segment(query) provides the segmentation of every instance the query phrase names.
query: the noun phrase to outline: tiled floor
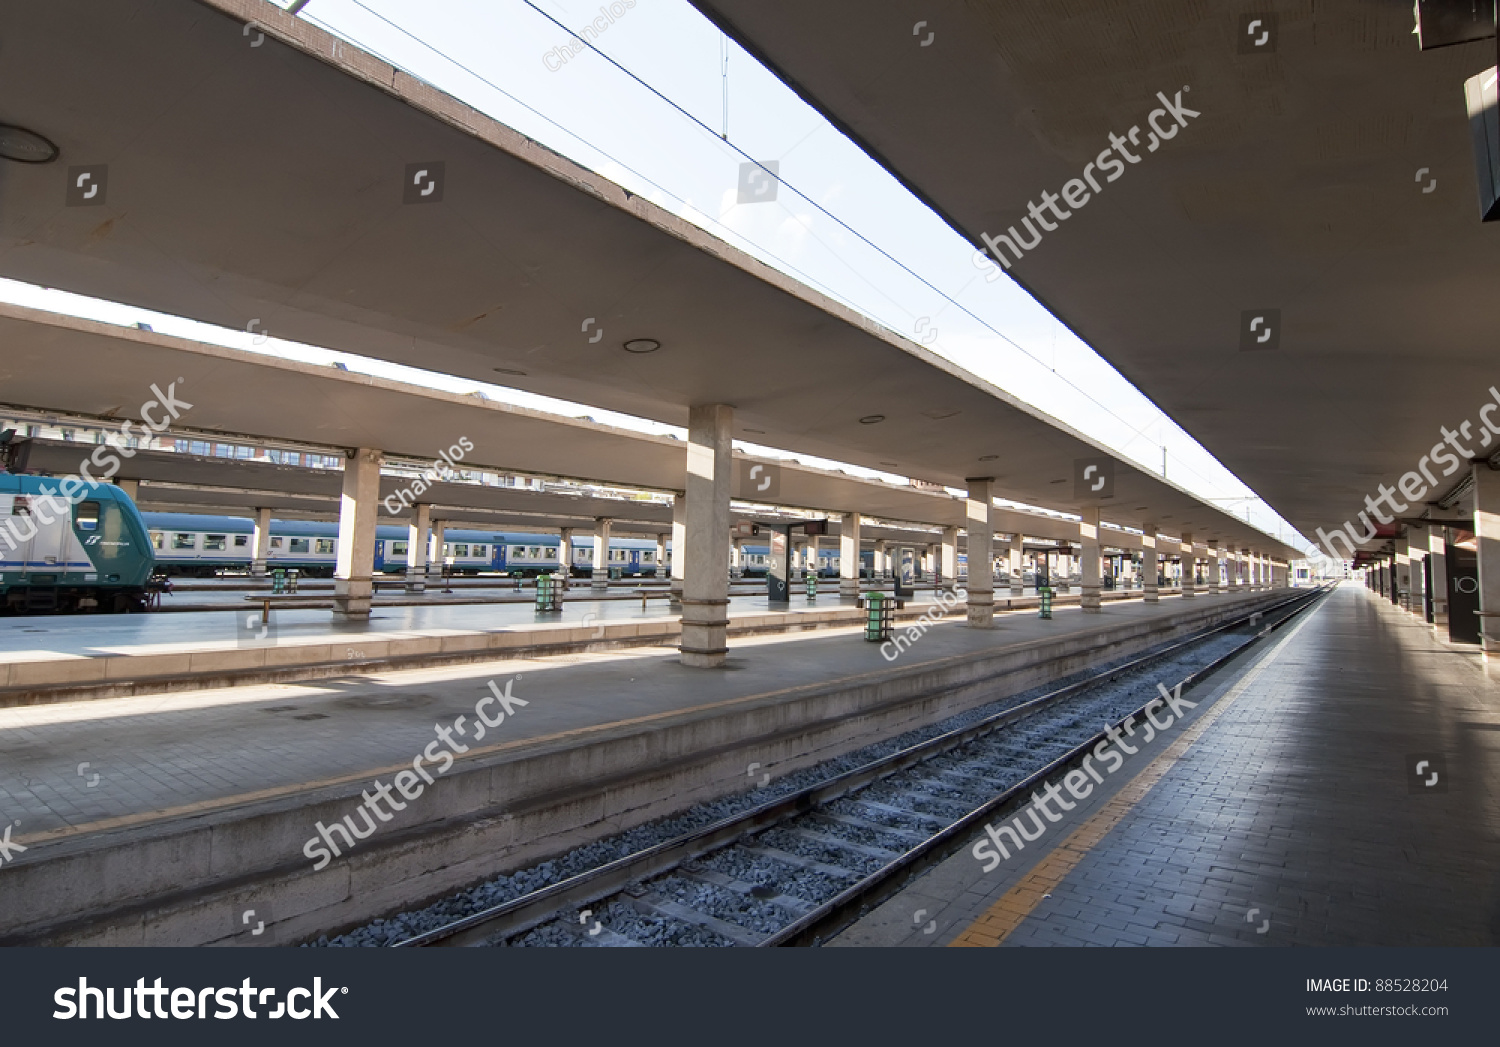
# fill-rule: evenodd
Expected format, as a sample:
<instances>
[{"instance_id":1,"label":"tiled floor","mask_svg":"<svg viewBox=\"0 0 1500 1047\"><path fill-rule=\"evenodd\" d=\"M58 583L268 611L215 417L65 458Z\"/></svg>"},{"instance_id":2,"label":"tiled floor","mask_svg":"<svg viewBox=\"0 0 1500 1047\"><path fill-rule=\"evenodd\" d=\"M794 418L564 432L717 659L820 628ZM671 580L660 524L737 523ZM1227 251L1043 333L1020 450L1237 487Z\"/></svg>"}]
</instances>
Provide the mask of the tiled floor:
<instances>
[{"instance_id":1,"label":"tiled floor","mask_svg":"<svg viewBox=\"0 0 1500 1047\"><path fill-rule=\"evenodd\" d=\"M1300 625L1237 671L1218 680L1190 719L1108 795L1095 795L1017 861L986 875L965 849L845 933L837 944L974 945L1473 945L1500 943L1500 682L1487 675L1476 651L1438 642L1427 627L1359 586L1340 588ZM936 926L913 921L919 908Z\"/></svg>"}]
</instances>

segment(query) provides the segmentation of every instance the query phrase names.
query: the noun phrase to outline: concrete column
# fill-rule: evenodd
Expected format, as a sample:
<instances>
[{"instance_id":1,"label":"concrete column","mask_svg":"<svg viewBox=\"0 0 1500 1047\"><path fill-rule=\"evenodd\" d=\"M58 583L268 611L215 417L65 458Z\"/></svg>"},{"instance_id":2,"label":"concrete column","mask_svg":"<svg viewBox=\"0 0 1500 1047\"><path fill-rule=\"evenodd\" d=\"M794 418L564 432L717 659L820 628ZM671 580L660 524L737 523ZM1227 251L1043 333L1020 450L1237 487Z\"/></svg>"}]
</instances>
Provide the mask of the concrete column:
<instances>
[{"instance_id":1,"label":"concrete column","mask_svg":"<svg viewBox=\"0 0 1500 1047\"><path fill-rule=\"evenodd\" d=\"M1159 565L1157 543L1156 524L1147 522L1143 527L1142 544L1142 565L1143 601L1149 603L1159 602Z\"/></svg>"},{"instance_id":2,"label":"concrete column","mask_svg":"<svg viewBox=\"0 0 1500 1047\"><path fill-rule=\"evenodd\" d=\"M1397 603L1410 612L1411 574L1410 539L1407 531L1403 527L1395 539L1395 571Z\"/></svg>"},{"instance_id":3,"label":"concrete column","mask_svg":"<svg viewBox=\"0 0 1500 1047\"><path fill-rule=\"evenodd\" d=\"M731 540L730 559L730 576L733 581L742 578L743 568L743 547L741 538L736 537Z\"/></svg>"},{"instance_id":4,"label":"concrete column","mask_svg":"<svg viewBox=\"0 0 1500 1047\"><path fill-rule=\"evenodd\" d=\"M1430 527L1428 531L1428 545L1431 564L1434 627L1442 626L1445 633L1448 622L1448 606L1447 599L1448 585L1446 571L1446 527Z\"/></svg>"},{"instance_id":5,"label":"concrete column","mask_svg":"<svg viewBox=\"0 0 1500 1047\"><path fill-rule=\"evenodd\" d=\"M1007 547L1008 551L1008 569L1010 594L1015 598L1023 595L1024 584L1023 573L1023 535L1019 533L1011 534Z\"/></svg>"},{"instance_id":6,"label":"concrete column","mask_svg":"<svg viewBox=\"0 0 1500 1047\"><path fill-rule=\"evenodd\" d=\"M1210 572L1207 586L1209 595L1218 595L1220 591L1220 583L1222 571L1222 552L1218 545L1217 541L1209 541L1208 546L1208 559L1210 563Z\"/></svg>"},{"instance_id":7,"label":"concrete column","mask_svg":"<svg viewBox=\"0 0 1500 1047\"><path fill-rule=\"evenodd\" d=\"M945 527L942 532L941 545L941 559L940 572L942 580L951 588L957 587L958 577L957 543L958 537L958 527Z\"/></svg>"},{"instance_id":8,"label":"concrete column","mask_svg":"<svg viewBox=\"0 0 1500 1047\"><path fill-rule=\"evenodd\" d=\"M335 578L335 619L368 619L371 605L377 515L379 506L379 485L382 454L378 449L359 448L353 458L346 460L343 476Z\"/></svg>"},{"instance_id":9,"label":"concrete column","mask_svg":"<svg viewBox=\"0 0 1500 1047\"><path fill-rule=\"evenodd\" d=\"M685 493L676 493L674 496L673 511L671 562L670 576L671 580L669 590L673 601L680 601L683 595L687 559L686 548L687 500Z\"/></svg>"},{"instance_id":10,"label":"concrete column","mask_svg":"<svg viewBox=\"0 0 1500 1047\"><path fill-rule=\"evenodd\" d=\"M1410 612L1425 621L1425 576L1424 561L1427 555L1427 529L1423 527L1414 527L1408 533L1408 548L1410 563Z\"/></svg>"},{"instance_id":11,"label":"concrete column","mask_svg":"<svg viewBox=\"0 0 1500 1047\"><path fill-rule=\"evenodd\" d=\"M1475 537L1478 550L1478 576L1483 647L1487 661L1493 652L1500 652L1500 617L1490 617L1500 614L1500 472L1490 468L1487 463L1480 462L1473 465Z\"/></svg>"},{"instance_id":12,"label":"concrete column","mask_svg":"<svg viewBox=\"0 0 1500 1047\"><path fill-rule=\"evenodd\" d=\"M445 529L446 525L444 521L431 521L431 545L428 555L428 574L429 580L440 578L444 564Z\"/></svg>"},{"instance_id":13,"label":"concrete column","mask_svg":"<svg viewBox=\"0 0 1500 1047\"><path fill-rule=\"evenodd\" d=\"M1181 541L1181 568L1182 576L1180 584L1182 597L1189 598L1196 596L1195 585L1196 556L1191 532L1184 532Z\"/></svg>"},{"instance_id":14,"label":"concrete column","mask_svg":"<svg viewBox=\"0 0 1500 1047\"><path fill-rule=\"evenodd\" d=\"M729 582L723 555L729 544L732 465L731 427L734 409L722 403L690 407L687 463L685 569L682 603L682 638L680 648L684 666L706 668L722 667L727 657L728 594Z\"/></svg>"},{"instance_id":15,"label":"concrete column","mask_svg":"<svg viewBox=\"0 0 1500 1047\"><path fill-rule=\"evenodd\" d=\"M1086 613L1101 613L1101 554L1099 532L1100 513L1098 506L1082 507L1079 529L1081 544L1081 608Z\"/></svg>"},{"instance_id":16,"label":"concrete column","mask_svg":"<svg viewBox=\"0 0 1500 1047\"><path fill-rule=\"evenodd\" d=\"M879 582L889 581L891 577L890 560L890 555L888 551L888 543L884 540L876 540L874 546L872 565L874 579Z\"/></svg>"},{"instance_id":17,"label":"concrete column","mask_svg":"<svg viewBox=\"0 0 1500 1047\"><path fill-rule=\"evenodd\" d=\"M661 578L666 577L667 565L667 546L670 535L666 533L658 533L656 547L656 559L654 577Z\"/></svg>"},{"instance_id":18,"label":"concrete column","mask_svg":"<svg viewBox=\"0 0 1500 1047\"><path fill-rule=\"evenodd\" d=\"M605 518L596 518L593 538L591 588L596 591L606 590L608 586L608 577L610 542L612 520Z\"/></svg>"},{"instance_id":19,"label":"concrete column","mask_svg":"<svg viewBox=\"0 0 1500 1047\"><path fill-rule=\"evenodd\" d=\"M571 580L571 573L574 551L573 528L561 528L558 552L559 572L561 576L561 586L565 590L569 587Z\"/></svg>"},{"instance_id":20,"label":"concrete column","mask_svg":"<svg viewBox=\"0 0 1500 1047\"><path fill-rule=\"evenodd\" d=\"M969 626L975 628L993 628L993 478L968 478L968 494L966 503L968 576L967 583L967 616Z\"/></svg>"},{"instance_id":21,"label":"concrete column","mask_svg":"<svg viewBox=\"0 0 1500 1047\"><path fill-rule=\"evenodd\" d=\"M425 590L427 567L427 555L431 524L430 518L431 506L426 503L415 503L408 527L408 541L407 566L405 575L406 589L412 592L420 592Z\"/></svg>"},{"instance_id":22,"label":"concrete column","mask_svg":"<svg viewBox=\"0 0 1500 1047\"><path fill-rule=\"evenodd\" d=\"M840 575L839 592L842 599L855 599L860 593L860 582L859 578L861 545L860 534L860 517L858 513L845 513L841 519L840 534Z\"/></svg>"},{"instance_id":23,"label":"concrete column","mask_svg":"<svg viewBox=\"0 0 1500 1047\"><path fill-rule=\"evenodd\" d=\"M251 574L257 578L267 575L270 537L271 513L270 508L257 508L253 525Z\"/></svg>"}]
</instances>

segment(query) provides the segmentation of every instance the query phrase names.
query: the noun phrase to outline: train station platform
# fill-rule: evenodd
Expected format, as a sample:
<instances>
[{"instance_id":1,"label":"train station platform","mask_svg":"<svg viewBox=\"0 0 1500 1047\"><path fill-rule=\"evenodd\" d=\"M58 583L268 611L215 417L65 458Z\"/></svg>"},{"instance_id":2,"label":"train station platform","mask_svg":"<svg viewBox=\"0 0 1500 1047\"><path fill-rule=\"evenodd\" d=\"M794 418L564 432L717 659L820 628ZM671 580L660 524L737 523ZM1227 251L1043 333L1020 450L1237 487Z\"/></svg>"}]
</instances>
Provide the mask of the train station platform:
<instances>
[{"instance_id":1,"label":"train station platform","mask_svg":"<svg viewBox=\"0 0 1500 1047\"><path fill-rule=\"evenodd\" d=\"M318 594L307 594L313 605L276 606L265 617L261 603L226 592L223 609L167 614L25 617L0 622L0 707L291 679L402 665L430 665L481 658L518 657L603 646L675 643L680 635L679 614L660 585L600 592L581 586L569 591L560 612L538 613L534 595L496 599L434 595L433 601L377 602L368 620L333 620ZM733 589L728 610L730 636L848 626L864 621L864 611L826 589L814 599L794 594L787 605L770 606L763 587ZM931 610L934 593L919 588L896 619L908 622ZM997 610L1035 608L1036 596L997 596ZM1139 593L1105 593L1106 601L1140 601ZM1078 603L1076 592L1056 597L1059 607Z\"/></svg>"},{"instance_id":2,"label":"train station platform","mask_svg":"<svg viewBox=\"0 0 1500 1047\"><path fill-rule=\"evenodd\" d=\"M763 775L780 775L1107 659L1135 652L1290 595L1275 591L1109 603L1098 615L1063 606L1047 621L1028 611L999 615L994 630L966 629L958 616L932 626L904 653L864 641L858 627L734 639L726 671L686 669L671 647L653 646L416 669L347 673L337 678L0 709L0 818L26 850L7 863L0 905L0 940L183 944L227 939L239 933L221 911L241 904L276 913L285 937L308 936L432 896L710 797L743 790ZM420 753L437 781L428 797L323 875L316 875L304 847L319 823L332 824L358 805L363 791L411 766ZM458 759L434 771L446 730ZM413 623L391 619L388 628L397 633ZM144 617L121 625L152 628Z\"/></svg>"},{"instance_id":3,"label":"train station platform","mask_svg":"<svg viewBox=\"0 0 1500 1047\"><path fill-rule=\"evenodd\" d=\"M1358 585L1344 584L1278 641L1210 684L1183 731L1161 738L1155 752L1069 813L1046 836L986 875L967 846L843 932L832 945L983 946L1087 945L1404 946L1495 945L1500 939L1495 893L1500 871L1500 811L1493 794L1500 771L1500 685L1489 673L1477 648L1446 643L1415 618Z\"/></svg>"}]
</instances>

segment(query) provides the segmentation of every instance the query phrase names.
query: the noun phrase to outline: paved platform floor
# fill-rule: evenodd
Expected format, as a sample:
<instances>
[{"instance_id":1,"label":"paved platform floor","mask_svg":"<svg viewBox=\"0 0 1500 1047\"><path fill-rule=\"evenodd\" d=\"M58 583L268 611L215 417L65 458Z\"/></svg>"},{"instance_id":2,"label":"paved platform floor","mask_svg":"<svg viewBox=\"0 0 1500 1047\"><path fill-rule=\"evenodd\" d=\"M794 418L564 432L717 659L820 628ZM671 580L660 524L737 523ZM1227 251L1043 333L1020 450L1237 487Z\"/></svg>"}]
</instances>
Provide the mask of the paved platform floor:
<instances>
[{"instance_id":1,"label":"paved platform floor","mask_svg":"<svg viewBox=\"0 0 1500 1047\"><path fill-rule=\"evenodd\" d=\"M278 642L313 642L333 638L371 636L390 639L514 628L537 624L663 620L675 619L666 599L654 596L643 611L640 599L593 599L586 589L570 592L560 615L537 615L534 596L520 601L413 606L375 606L368 621L335 622L327 609L273 608L272 615ZM208 610L167 615L151 614L39 617L0 619L0 662L48 657L161 654L235 647L240 641L242 615ZM732 595L729 616L772 613L765 595ZM809 604L805 596L795 598L780 612L794 614L839 607L838 597L830 593ZM233 609L259 618L260 605L239 598L231 603Z\"/></svg>"},{"instance_id":2,"label":"paved platform floor","mask_svg":"<svg viewBox=\"0 0 1500 1047\"><path fill-rule=\"evenodd\" d=\"M272 608L276 643L295 644L351 640L363 636L398 639L515 629L538 625L665 621L679 617L662 595L653 595L643 608L640 597L616 590L600 600L584 585L570 591L560 614L539 615L535 610L535 594L477 602L434 594L434 603L397 602L378 597L367 621L335 621L324 608ZM232 593L191 594L193 600L224 599L224 609L161 614L0 617L0 663L117 655L175 654L237 648L258 628L261 605ZM762 586L752 590L737 586L730 595L729 617L776 614L794 615L836 609L842 604L834 587L823 588L815 601L794 592L789 604L771 608ZM932 589L916 589L916 604L933 602ZM996 595L997 607L1003 609L1010 593L1002 591Z\"/></svg>"},{"instance_id":3,"label":"paved platform floor","mask_svg":"<svg viewBox=\"0 0 1500 1047\"><path fill-rule=\"evenodd\" d=\"M472 712L492 678L502 687L514 677L513 695L530 703L505 722L505 743L553 736L864 674L907 668L926 661L1089 631L1175 613L1184 607L1180 596L1153 605L1134 600L1108 604L1098 616L1065 606L1044 622L1032 611L1000 616L994 630L970 630L955 620L935 626L893 664L855 628L732 640L728 672L686 669L673 648L654 647L365 674L291 684L270 684L0 709L0 825L19 820L14 837L23 844L222 807L368 776L371 770L408 762L434 739L433 726ZM1199 597L1203 608L1260 596ZM152 619L118 619L123 628L156 628ZM492 615L501 608L457 608L452 614ZM631 613L628 605L600 604L599 614ZM391 628L430 609L391 616ZM74 646L90 643L90 637L71 634Z\"/></svg>"},{"instance_id":4,"label":"paved platform floor","mask_svg":"<svg viewBox=\"0 0 1500 1047\"><path fill-rule=\"evenodd\" d=\"M1128 765L1131 773L1071 812L1041 840L986 876L967 848L937 867L840 936L837 945L1491 945L1500 943L1500 685L1475 648L1450 645L1413 617L1355 584L1345 584L1277 641L1213 683L1193 716Z\"/></svg>"}]
</instances>

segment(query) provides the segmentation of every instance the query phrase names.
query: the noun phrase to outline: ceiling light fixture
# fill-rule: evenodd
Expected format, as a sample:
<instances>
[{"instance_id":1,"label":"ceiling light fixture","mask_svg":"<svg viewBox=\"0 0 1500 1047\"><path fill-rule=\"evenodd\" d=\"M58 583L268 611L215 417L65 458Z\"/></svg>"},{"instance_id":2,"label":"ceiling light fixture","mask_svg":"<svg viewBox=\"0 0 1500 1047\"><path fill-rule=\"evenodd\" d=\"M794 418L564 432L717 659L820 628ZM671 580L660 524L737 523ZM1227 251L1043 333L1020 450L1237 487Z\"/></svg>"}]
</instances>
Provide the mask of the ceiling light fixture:
<instances>
[{"instance_id":1,"label":"ceiling light fixture","mask_svg":"<svg viewBox=\"0 0 1500 1047\"><path fill-rule=\"evenodd\" d=\"M0 124L0 157L24 163L42 164L55 160L59 154L59 148L48 139L32 131L16 126Z\"/></svg>"},{"instance_id":2,"label":"ceiling light fixture","mask_svg":"<svg viewBox=\"0 0 1500 1047\"><path fill-rule=\"evenodd\" d=\"M622 344L626 351L637 354L644 354L654 352L661 348L661 343L653 339L633 339Z\"/></svg>"},{"instance_id":3,"label":"ceiling light fixture","mask_svg":"<svg viewBox=\"0 0 1500 1047\"><path fill-rule=\"evenodd\" d=\"M994 454L987 455L981 456L977 459L980 461L993 461L998 459L1000 455Z\"/></svg>"},{"instance_id":4,"label":"ceiling light fixture","mask_svg":"<svg viewBox=\"0 0 1500 1047\"><path fill-rule=\"evenodd\" d=\"M522 370L503 367L495 367L491 369L497 373L515 376L527 376L527 372Z\"/></svg>"},{"instance_id":5,"label":"ceiling light fixture","mask_svg":"<svg viewBox=\"0 0 1500 1047\"><path fill-rule=\"evenodd\" d=\"M862 424L868 425L883 422L886 416L879 414L873 414L859 418L858 421Z\"/></svg>"}]
</instances>

